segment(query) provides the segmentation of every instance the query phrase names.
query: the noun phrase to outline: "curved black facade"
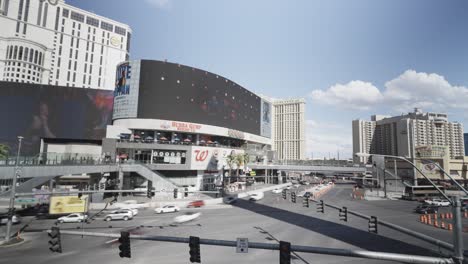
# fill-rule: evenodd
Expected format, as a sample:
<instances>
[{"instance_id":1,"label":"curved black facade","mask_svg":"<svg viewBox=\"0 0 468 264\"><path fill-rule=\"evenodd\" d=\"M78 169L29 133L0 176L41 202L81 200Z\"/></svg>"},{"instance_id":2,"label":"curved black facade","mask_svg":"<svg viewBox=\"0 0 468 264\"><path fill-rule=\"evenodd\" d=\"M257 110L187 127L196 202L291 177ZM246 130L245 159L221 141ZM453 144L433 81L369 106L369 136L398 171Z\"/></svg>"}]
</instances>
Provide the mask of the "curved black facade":
<instances>
[{"instance_id":1,"label":"curved black facade","mask_svg":"<svg viewBox=\"0 0 468 264\"><path fill-rule=\"evenodd\" d=\"M261 99L256 95L235 83L221 76L198 69L177 64L160 61L141 60L138 105L138 118L171 120L198 123L228 128L259 135L261 124L260 119Z\"/></svg>"}]
</instances>

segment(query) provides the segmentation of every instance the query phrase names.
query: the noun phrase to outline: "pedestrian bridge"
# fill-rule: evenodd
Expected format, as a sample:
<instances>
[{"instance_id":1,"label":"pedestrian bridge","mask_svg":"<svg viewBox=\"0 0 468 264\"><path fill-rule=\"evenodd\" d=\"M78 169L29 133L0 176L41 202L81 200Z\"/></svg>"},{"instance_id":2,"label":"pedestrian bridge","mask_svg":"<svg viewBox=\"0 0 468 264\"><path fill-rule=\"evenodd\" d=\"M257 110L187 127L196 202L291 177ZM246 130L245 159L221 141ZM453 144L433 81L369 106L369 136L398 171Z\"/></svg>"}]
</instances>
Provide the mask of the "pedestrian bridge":
<instances>
[{"instance_id":1,"label":"pedestrian bridge","mask_svg":"<svg viewBox=\"0 0 468 264\"><path fill-rule=\"evenodd\" d=\"M248 167L255 170L269 170L292 171L297 171L318 172L341 173L364 173L366 169L365 167L347 167L343 166L309 165L279 165L273 164L269 165L259 164L249 164Z\"/></svg>"}]
</instances>

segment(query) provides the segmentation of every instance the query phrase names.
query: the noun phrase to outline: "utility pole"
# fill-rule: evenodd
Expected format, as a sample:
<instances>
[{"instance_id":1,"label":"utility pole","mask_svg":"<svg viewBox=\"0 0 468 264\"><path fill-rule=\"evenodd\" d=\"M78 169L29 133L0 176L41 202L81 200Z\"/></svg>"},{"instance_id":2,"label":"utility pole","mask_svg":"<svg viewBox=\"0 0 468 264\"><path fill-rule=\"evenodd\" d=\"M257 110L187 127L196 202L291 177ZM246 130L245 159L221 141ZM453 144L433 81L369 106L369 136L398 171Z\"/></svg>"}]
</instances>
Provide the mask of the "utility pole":
<instances>
[{"instance_id":1,"label":"utility pole","mask_svg":"<svg viewBox=\"0 0 468 264\"><path fill-rule=\"evenodd\" d=\"M19 167L19 160L21 148L21 145L23 137L22 136L18 136L18 149L16 159L15 167L12 182L12 187L10 191L10 198L9 209L7 226L5 240L7 242L10 240L12 224L12 220L14 213L14 206L16 190L17 179Z\"/></svg>"},{"instance_id":2,"label":"utility pole","mask_svg":"<svg viewBox=\"0 0 468 264\"><path fill-rule=\"evenodd\" d=\"M453 203L452 204L452 209L454 220L453 240L454 250L454 254L453 258L456 264L461 264L463 263L464 253L464 249L462 233L462 227L461 208L461 204L460 197L458 196L452 196L451 198Z\"/></svg>"}]
</instances>

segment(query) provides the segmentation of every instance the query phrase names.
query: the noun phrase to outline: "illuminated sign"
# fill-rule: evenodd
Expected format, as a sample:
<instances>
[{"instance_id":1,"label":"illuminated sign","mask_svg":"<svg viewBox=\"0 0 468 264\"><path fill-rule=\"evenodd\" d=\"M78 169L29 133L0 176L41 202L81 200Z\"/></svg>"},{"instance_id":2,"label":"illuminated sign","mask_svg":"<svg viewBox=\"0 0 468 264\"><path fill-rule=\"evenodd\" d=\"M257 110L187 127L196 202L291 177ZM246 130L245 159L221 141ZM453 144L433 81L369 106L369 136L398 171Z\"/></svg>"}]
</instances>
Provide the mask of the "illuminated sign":
<instances>
[{"instance_id":1,"label":"illuminated sign","mask_svg":"<svg viewBox=\"0 0 468 264\"><path fill-rule=\"evenodd\" d=\"M76 196L54 196L50 198L49 214L60 214L79 213L83 213L87 211L87 195L82 195L81 199Z\"/></svg>"}]
</instances>

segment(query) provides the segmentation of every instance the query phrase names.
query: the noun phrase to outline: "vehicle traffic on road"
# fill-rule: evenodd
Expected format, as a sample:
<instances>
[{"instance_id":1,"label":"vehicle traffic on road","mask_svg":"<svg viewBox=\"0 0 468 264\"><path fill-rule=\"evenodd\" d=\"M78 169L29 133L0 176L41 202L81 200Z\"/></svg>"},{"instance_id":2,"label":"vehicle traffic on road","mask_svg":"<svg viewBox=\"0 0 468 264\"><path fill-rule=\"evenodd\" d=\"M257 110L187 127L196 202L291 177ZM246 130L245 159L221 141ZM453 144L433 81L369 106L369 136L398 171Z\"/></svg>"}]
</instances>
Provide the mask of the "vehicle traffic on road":
<instances>
[{"instance_id":1,"label":"vehicle traffic on road","mask_svg":"<svg viewBox=\"0 0 468 264\"><path fill-rule=\"evenodd\" d=\"M133 219L133 215L132 211L127 209L122 209L124 210L117 210L106 215L104 218L105 221L119 220L123 220L125 221Z\"/></svg>"},{"instance_id":2,"label":"vehicle traffic on road","mask_svg":"<svg viewBox=\"0 0 468 264\"><path fill-rule=\"evenodd\" d=\"M159 214L164 213L176 212L180 211L180 208L178 206L172 205L164 205L166 206L159 207L155 209L155 212Z\"/></svg>"},{"instance_id":3,"label":"vehicle traffic on road","mask_svg":"<svg viewBox=\"0 0 468 264\"><path fill-rule=\"evenodd\" d=\"M183 223L191 221L196 219L201 216L201 213L199 212L188 212L186 213L178 216L174 218L174 222L177 223Z\"/></svg>"},{"instance_id":4,"label":"vehicle traffic on road","mask_svg":"<svg viewBox=\"0 0 468 264\"><path fill-rule=\"evenodd\" d=\"M62 223L79 223L84 221L89 217L85 214L79 213L72 213L72 214L58 218L57 221L57 222Z\"/></svg>"}]
</instances>

